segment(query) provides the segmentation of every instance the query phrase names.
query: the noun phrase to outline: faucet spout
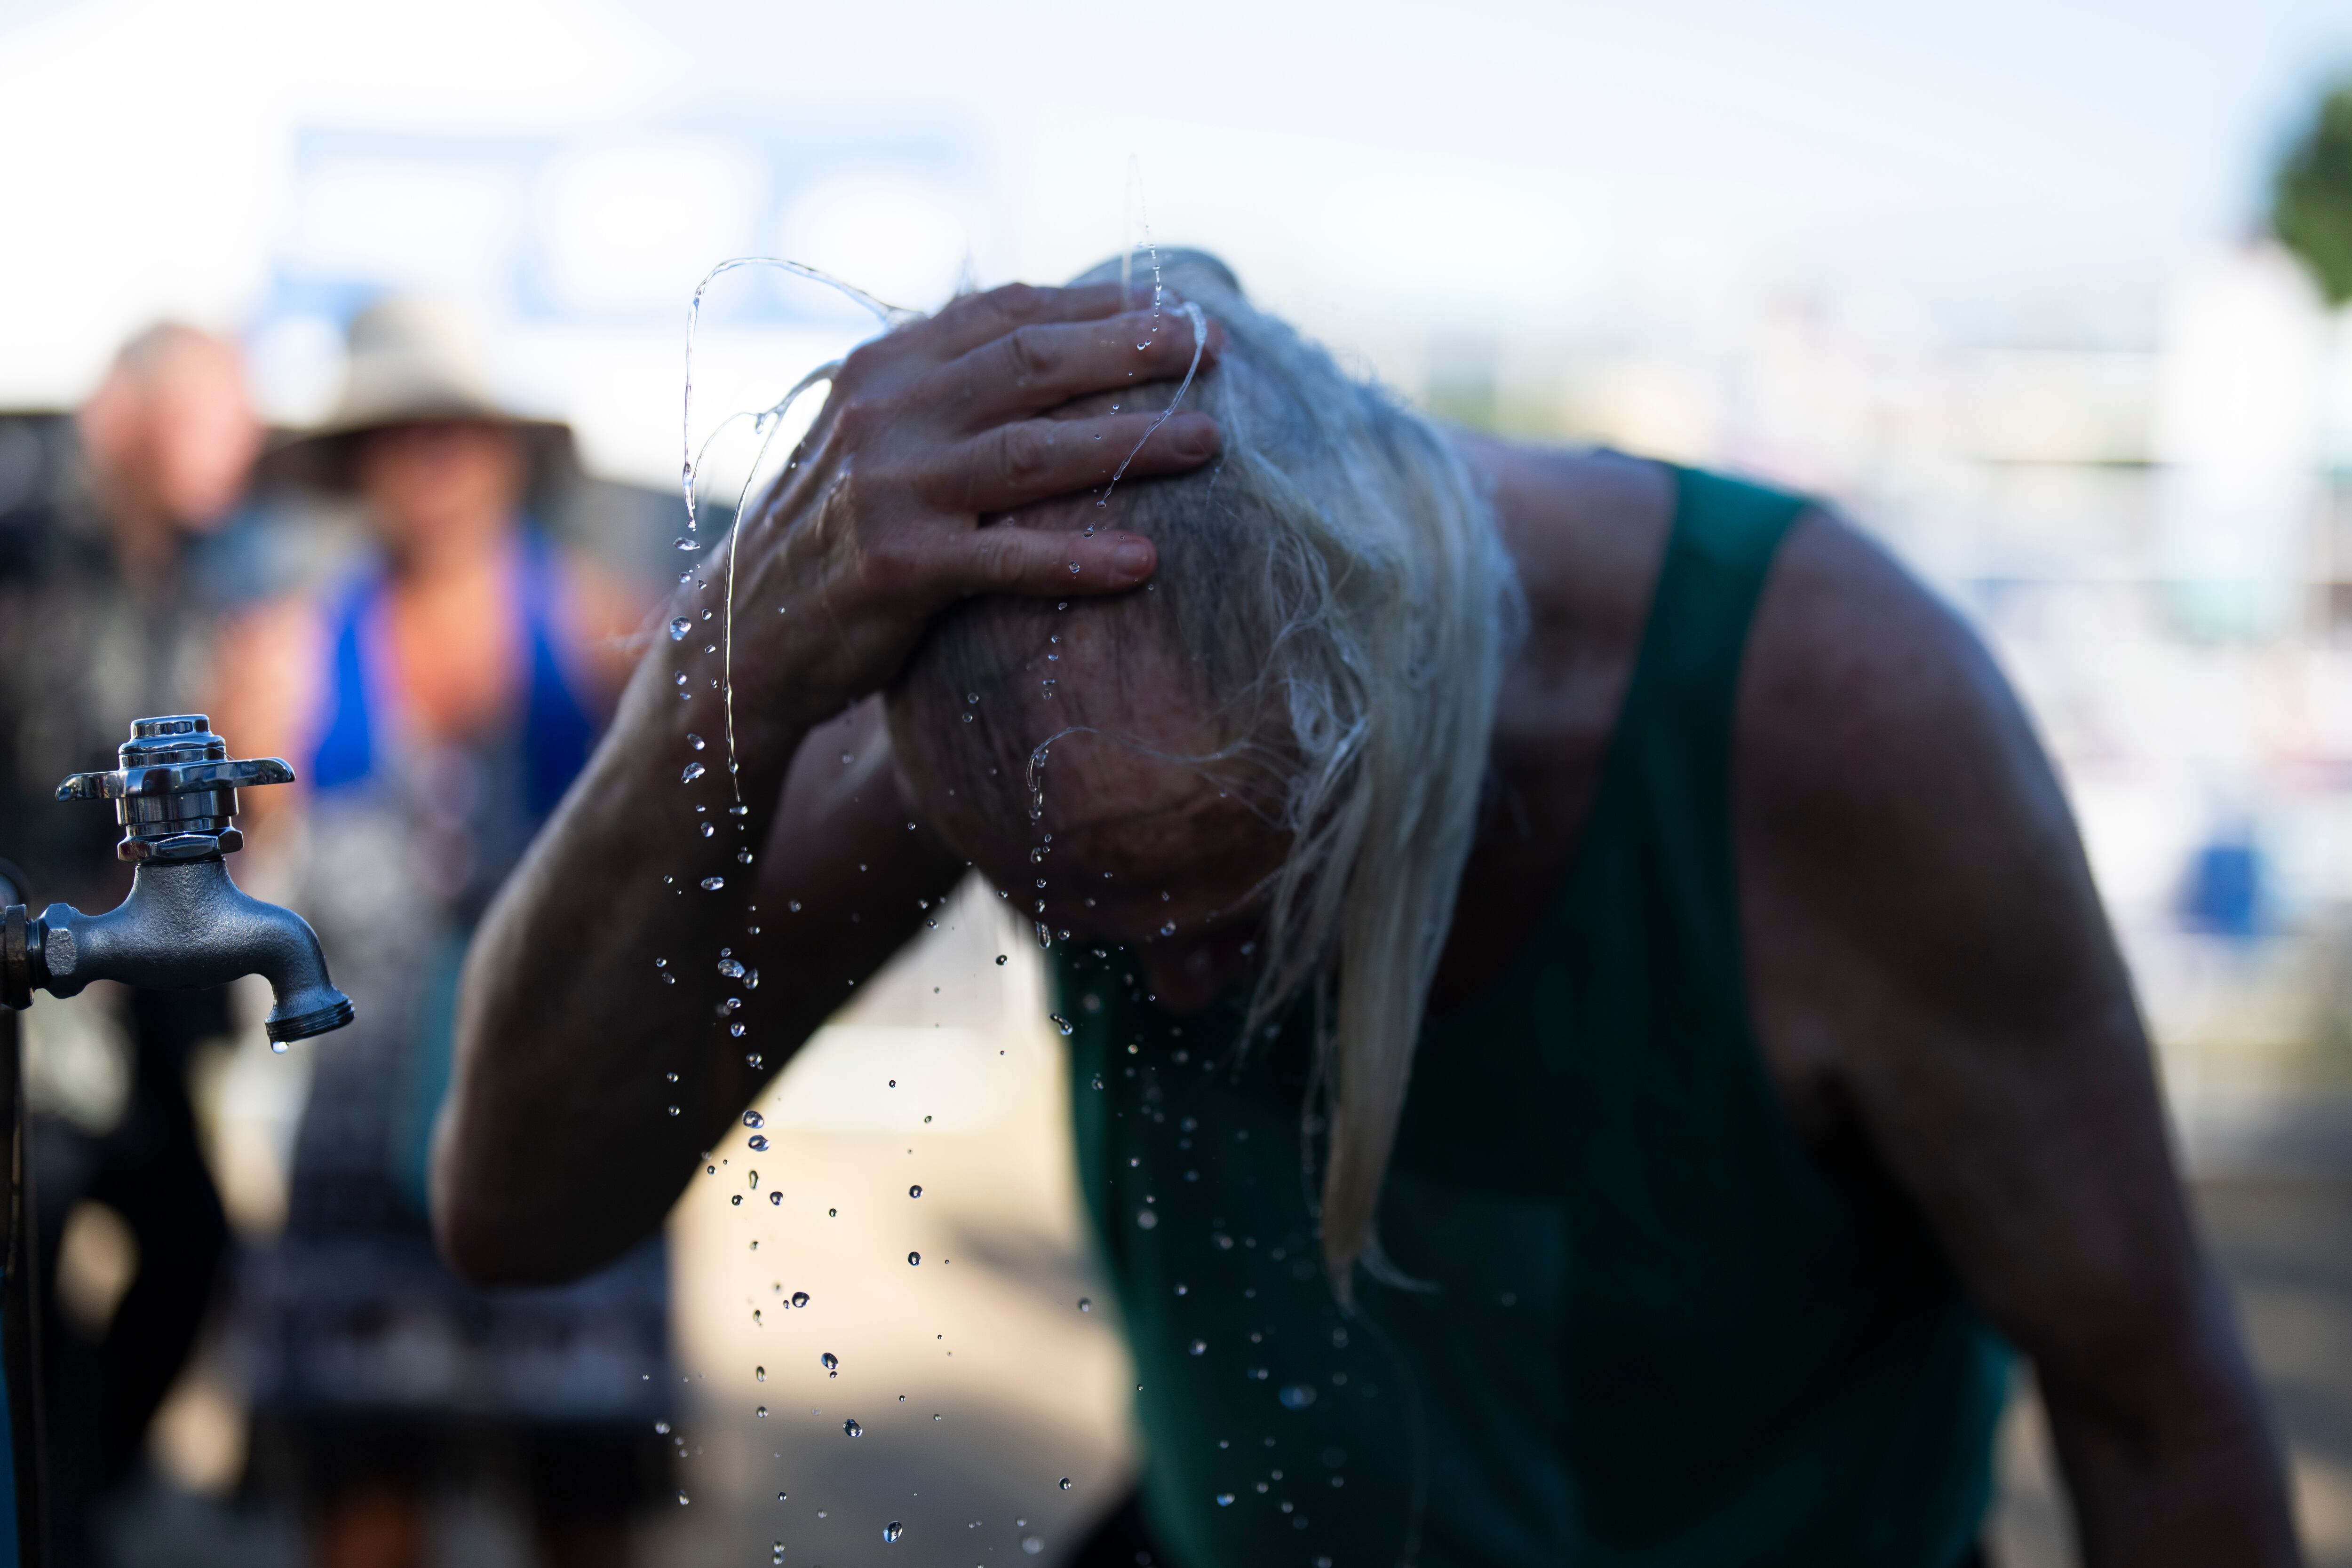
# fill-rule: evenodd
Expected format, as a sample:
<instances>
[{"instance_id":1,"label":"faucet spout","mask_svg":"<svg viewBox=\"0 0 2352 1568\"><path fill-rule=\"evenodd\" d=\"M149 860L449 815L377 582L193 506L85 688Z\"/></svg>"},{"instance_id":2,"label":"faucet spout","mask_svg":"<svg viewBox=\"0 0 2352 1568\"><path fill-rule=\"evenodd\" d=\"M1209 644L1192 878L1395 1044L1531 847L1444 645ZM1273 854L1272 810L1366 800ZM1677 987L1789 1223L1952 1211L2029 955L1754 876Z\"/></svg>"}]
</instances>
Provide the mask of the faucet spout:
<instances>
[{"instance_id":1,"label":"faucet spout","mask_svg":"<svg viewBox=\"0 0 2352 1568\"><path fill-rule=\"evenodd\" d=\"M317 936L304 918L289 909L254 898L236 886L224 860L151 862L136 866L131 894L114 910L92 916L65 904L51 904L28 928L23 946L36 971L31 983L61 997L76 994L93 979L111 979L143 988L182 988L216 985L250 974L261 974L272 986L276 1002L265 1023L268 1037L280 1044L340 1029L354 1018L351 1001L332 986Z\"/></svg>"}]
</instances>

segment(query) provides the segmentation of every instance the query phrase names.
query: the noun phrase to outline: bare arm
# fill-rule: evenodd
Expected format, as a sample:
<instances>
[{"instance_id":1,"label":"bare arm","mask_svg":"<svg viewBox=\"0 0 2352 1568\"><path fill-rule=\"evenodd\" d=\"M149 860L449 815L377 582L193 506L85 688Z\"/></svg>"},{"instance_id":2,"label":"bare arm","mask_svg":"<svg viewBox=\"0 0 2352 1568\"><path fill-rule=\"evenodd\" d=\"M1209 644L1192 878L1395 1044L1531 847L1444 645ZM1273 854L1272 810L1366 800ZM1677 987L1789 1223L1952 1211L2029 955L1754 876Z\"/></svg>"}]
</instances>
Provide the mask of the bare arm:
<instances>
[{"instance_id":1,"label":"bare arm","mask_svg":"<svg viewBox=\"0 0 2352 1568\"><path fill-rule=\"evenodd\" d=\"M1768 1061L1808 1132L1850 1116L1892 1180L1921 1211L1973 1301L2036 1364L2089 1564L2293 1563L2281 1472L2225 1297L2200 1254L2168 1147L2149 1050L2065 804L2025 717L1975 639L1882 555L1836 523L1815 517L1790 536L1768 587L1743 677L1738 740L1737 827L1754 1003Z\"/></svg>"},{"instance_id":2,"label":"bare arm","mask_svg":"<svg viewBox=\"0 0 2352 1568\"><path fill-rule=\"evenodd\" d=\"M688 637L657 637L629 684L611 731L483 922L460 990L456 1082L436 1137L433 1185L436 1233L458 1270L484 1282L560 1281L600 1265L656 1228L698 1158L759 1085L914 927L918 898L941 894L961 867L922 831L908 831L870 697L898 672L935 613L971 592L1118 592L1150 574L1150 542L1127 533L1050 534L982 520L1023 504L1101 483L1151 424L1148 413L1052 421L1039 416L1077 396L1181 372L1192 350L1188 333L1149 332L1109 289L1007 289L962 300L852 355L786 479L738 531L734 711L743 810L730 810L715 637L724 553L662 613L688 618ZM1194 467L1216 450L1214 424L1187 413L1160 428L1131 473ZM725 958L761 972L756 991L719 968Z\"/></svg>"}]
</instances>

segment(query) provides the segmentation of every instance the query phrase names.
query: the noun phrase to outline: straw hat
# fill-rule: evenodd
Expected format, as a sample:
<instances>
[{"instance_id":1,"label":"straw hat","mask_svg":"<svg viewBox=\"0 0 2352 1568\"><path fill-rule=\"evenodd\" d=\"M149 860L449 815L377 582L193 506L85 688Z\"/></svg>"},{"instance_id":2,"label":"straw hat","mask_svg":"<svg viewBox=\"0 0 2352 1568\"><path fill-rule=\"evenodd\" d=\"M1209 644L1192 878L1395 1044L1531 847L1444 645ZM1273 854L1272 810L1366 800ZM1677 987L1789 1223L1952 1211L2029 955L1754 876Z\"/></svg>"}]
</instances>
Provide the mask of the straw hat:
<instances>
[{"instance_id":1,"label":"straw hat","mask_svg":"<svg viewBox=\"0 0 2352 1568\"><path fill-rule=\"evenodd\" d=\"M381 300L353 318L347 333L348 353L344 385L333 411L319 424L288 434L265 461L268 471L280 478L329 489L351 488L352 459L359 438L370 432L401 424L446 420L475 420L511 426L523 437L539 471L571 456L571 430L562 423L524 415L503 404L488 388L472 335L457 313L427 298L395 296Z\"/></svg>"}]
</instances>

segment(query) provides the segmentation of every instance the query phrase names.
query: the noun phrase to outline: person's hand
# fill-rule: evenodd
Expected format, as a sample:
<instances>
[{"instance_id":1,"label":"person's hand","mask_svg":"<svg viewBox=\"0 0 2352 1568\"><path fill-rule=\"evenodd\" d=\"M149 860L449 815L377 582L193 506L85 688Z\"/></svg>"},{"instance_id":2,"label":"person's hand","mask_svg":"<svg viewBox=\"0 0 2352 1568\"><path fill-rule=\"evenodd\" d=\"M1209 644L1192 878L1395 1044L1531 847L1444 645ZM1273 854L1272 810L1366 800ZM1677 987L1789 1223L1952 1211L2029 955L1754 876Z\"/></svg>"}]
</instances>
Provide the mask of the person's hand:
<instances>
[{"instance_id":1,"label":"person's hand","mask_svg":"<svg viewBox=\"0 0 2352 1568\"><path fill-rule=\"evenodd\" d=\"M1044 417L1072 400L1181 378L1194 354L1192 322L1181 310L1122 311L1122 290L1108 285L1064 290L1014 286L957 300L938 314L862 347L847 358L793 466L734 533L736 714L764 713L805 728L887 685L915 648L931 617L963 597L986 592L1059 597L1123 591L1145 581L1157 559L1148 538L1103 525L1080 532L1049 532L1004 520L1013 508L1104 484L1130 455L1133 478L1191 470L1219 450L1219 430L1206 414L1180 411L1154 431L1169 391L1154 386L1143 407L1078 417ZM1215 355L1222 335L1211 323L1202 365ZM713 584L724 583L724 556L709 571Z\"/></svg>"}]
</instances>

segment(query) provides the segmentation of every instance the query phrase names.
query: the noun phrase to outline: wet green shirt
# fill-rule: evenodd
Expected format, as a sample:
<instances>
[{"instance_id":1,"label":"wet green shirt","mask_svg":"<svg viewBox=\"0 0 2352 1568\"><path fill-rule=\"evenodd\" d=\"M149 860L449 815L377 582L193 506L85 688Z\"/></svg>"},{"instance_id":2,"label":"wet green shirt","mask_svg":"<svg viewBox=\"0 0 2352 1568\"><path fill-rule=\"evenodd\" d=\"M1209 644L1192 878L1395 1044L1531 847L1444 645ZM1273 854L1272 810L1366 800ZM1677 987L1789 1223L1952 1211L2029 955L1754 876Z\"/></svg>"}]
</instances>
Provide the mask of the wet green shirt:
<instances>
[{"instance_id":1,"label":"wet green shirt","mask_svg":"<svg viewBox=\"0 0 2352 1568\"><path fill-rule=\"evenodd\" d=\"M1473 1006L1427 1023L1379 1219L1387 1253L1424 1291L1361 1281L1359 1313L1342 1314L1320 1273L1310 1204L1320 1169L1300 1130L1308 1038L1296 1018L1233 1070L1237 1007L1180 1020L1149 1005L1125 951L1060 950L1056 968L1072 1050L1078 1166L1139 1367L1145 1513L1178 1568L1558 1564L1951 1568L1971 1550L1989 1496L1990 1439L2003 1395L2005 1354L1961 1297L1916 1221L1861 1162L1814 1158L1796 1140L1761 1063L1744 1002L1727 785L1736 679L1756 596L1798 499L1696 473L1682 473L1672 538L1585 841L1538 933L1507 976Z\"/></svg>"}]
</instances>

